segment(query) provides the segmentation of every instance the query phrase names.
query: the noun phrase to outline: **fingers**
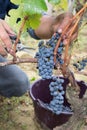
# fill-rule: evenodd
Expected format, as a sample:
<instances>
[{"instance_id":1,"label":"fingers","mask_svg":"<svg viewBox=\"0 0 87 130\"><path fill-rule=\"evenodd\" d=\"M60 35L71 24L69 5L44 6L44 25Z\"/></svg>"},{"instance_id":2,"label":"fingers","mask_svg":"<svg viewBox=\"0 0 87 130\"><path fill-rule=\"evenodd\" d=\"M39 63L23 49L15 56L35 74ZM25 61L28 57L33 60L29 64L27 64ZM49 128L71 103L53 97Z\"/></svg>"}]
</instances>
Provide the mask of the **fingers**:
<instances>
[{"instance_id":1,"label":"fingers","mask_svg":"<svg viewBox=\"0 0 87 130\"><path fill-rule=\"evenodd\" d=\"M11 41L9 37L9 36L4 28L0 22L0 37L3 42L6 46L7 48L11 48L12 46L11 45Z\"/></svg>"},{"instance_id":2,"label":"fingers","mask_svg":"<svg viewBox=\"0 0 87 130\"><path fill-rule=\"evenodd\" d=\"M78 35L78 33L74 33L71 38L70 41L70 43L76 40L76 39ZM66 38L63 40L63 44L66 45L67 45L69 39Z\"/></svg>"},{"instance_id":3,"label":"fingers","mask_svg":"<svg viewBox=\"0 0 87 130\"><path fill-rule=\"evenodd\" d=\"M66 31L65 35L63 37L63 42L65 46L67 43L70 43L77 38L78 34L78 26L74 29L76 30L72 30L73 27L75 23L75 22L74 20ZM60 33L61 34L69 23L71 19L73 16L71 13L66 13L65 12L64 17L61 22L59 26L58 27L58 33ZM70 37L71 37L71 38L70 39ZM69 42L69 40L70 40L70 41Z\"/></svg>"},{"instance_id":4,"label":"fingers","mask_svg":"<svg viewBox=\"0 0 87 130\"><path fill-rule=\"evenodd\" d=\"M8 32L12 34L13 34L11 30L10 32L10 28L4 23L3 24L3 20L0 20L0 37L3 42L4 46L10 54L10 50L12 50L12 44L10 38L8 34Z\"/></svg>"},{"instance_id":5,"label":"fingers","mask_svg":"<svg viewBox=\"0 0 87 130\"><path fill-rule=\"evenodd\" d=\"M73 24L67 31L67 32L63 37L63 41L65 46L70 38L70 42L73 42L75 39L76 41L76 39L78 35L78 25L73 32L72 34L72 30ZM71 34L73 35L70 35Z\"/></svg>"},{"instance_id":6,"label":"fingers","mask_svg":"<svg viewBox=\"0 0 87 130\"><path fill-rule=\"evenodd\" d=\"M72 18L73 15L70 13L66 13L63 20L62 19L62 23L60 23L60 26L58 28L58 33L62 33L62 32L69 23L71 18Z\"/></svg>"},{"instance_id":7,"label":"fingers","mask_svg":"<svg viewBox=\"0 0 87 130\"><path fill-rule=\"evenodd\" d=\"M15 34L11 28L9 26L4 20L1 20L2 25L6 31L9 35L14 36Z\"/></svg>"},{"instance_id":8,"label":"fingers","mask_svg":"<svg viewBox=\"0 0 87 130\"><path fill-rule=\"evenodd\" d=\"M6 51L2 45L1 43L0 45L0 55L5 56L7 56L7 52Z\"/></svg>"}]
</instances>

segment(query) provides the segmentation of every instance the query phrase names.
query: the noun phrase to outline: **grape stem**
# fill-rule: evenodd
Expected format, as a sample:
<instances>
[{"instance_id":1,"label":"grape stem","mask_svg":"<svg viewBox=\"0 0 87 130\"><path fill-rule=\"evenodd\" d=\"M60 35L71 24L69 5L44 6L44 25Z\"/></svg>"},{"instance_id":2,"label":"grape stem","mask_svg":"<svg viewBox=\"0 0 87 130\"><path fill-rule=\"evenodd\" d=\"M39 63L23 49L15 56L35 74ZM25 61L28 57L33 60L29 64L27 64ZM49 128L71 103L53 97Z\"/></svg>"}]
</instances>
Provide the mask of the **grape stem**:
<instances>
[{"instance_id":1,"label":"grape stem","mask_svg":"<svg viewBox=\"0 0 87 130\"><path fill-rule=\"evenodd\" d=\"M81 72L79 71L76 73L81 74L85 76L87 76L87 72Z\"/></svg>"},{"instance_id":2,"label":"grape stem","mask_svg":"<svg viewBox=\"0 0 87 130\"><path fill-rule=\"evenodd\" d=\"M68 62L69 64L68 59L68 52L71 39L73 33L77 27L80 19L80 17L79 17L76 22L72 29L71 30L70 35L69 33L69 38L67 39L67 43L65 47L65 50L64 63L62 68L64 69L62 70L64 75L66 72L66 67L69 65ZM69 58L69 60L70 60L70 59Z\"/></svg>"},{"instance_id":3,"label":"grape stem","mask_svg":"<svg viewBox=\"0 0 87 130\"><path fill-rule=\"evenodd\" d=\"M71 19L66 27L62 33L61 36L58 41L56 46L54 50L54 63L56 63L56 57L58 48L62 39L71 25L75 19L75 21L74 24L71 29L70 31L71 31L67 38L67 45L65 46L65 50L64 63L62 69L63 67L63 72L62 70L64 76L66 72L66 66L68 66L67 62L68 63L69 63L67 59L71 60L68 58L68 52L71 39L72 36L77 27L80 20L83 14L87 7L87 4L85 4L83 8L77 13L76 12L76 16L75 14L72 19Z\"/></svg>"},{"instance_id":4,"label":"grape stem","mask_svg":"<svg viewBox=\"0 0 87 130\"><path fill-rule=\"evenodd\" d=\"M37 63L38 62L36 58L26 58L22 59L24 58L21 59L17 57L16 61L11 60L5 61L7 62L2 62L1 61L0 66L4 66L13 64L26 63Z\"/></svg>"},{"instance_id":5,"label":"grape stem","mask_svg":"<svg viewBox=\"0 0 87 130\"><path fill-rule=\"evenodd\" d=\"M14 44L14 45L13 49L15 53L16 51L16 47L20 39L21 34L24 28L24 26L29 17L27 16L25 16L21 25L20 29L19 30L19 34L18 32L17 38ZM17 59L16 55L16 53L14 57L13 58L14 63Z\"/></svg>"},{"instance_id":6,"label":"grape stem","mask_svg":"<svg viewBox=\"0 0 87 130\"><path fill-rule=\"evenodd\" d=\"M72 87L75 88L75 89L78 93L80 90L80 88L77 83L75 79L74 75L68 67L66 69L66 73L65 77L69 79L70 82Z\"/></svg>"},{"instance_id":7,"label":"grape stem","mask_svg":"<svg viewBox=\"0 0 87 130\"><path fill-rule=\"evenodd\" d=\"M68 66L70 62L71 56L72 55L68 56L68 52L71 40L71 38L73 34L78 26L78 24L84 12L87 7L87 4L85 4L83 8L77 13L76 13L75 17L74 15L72 19L71 19L66 27L62 33L61 36L58 41L56 46L54 50L54 63L56 63L56 57L58 48L63 38L63 37L66 33L69 28L73 22L74 20L74 23L70 31L70 33L67 38L67 43L65 47L64 64L61 66L61 69L63 76L68 78L72 86L75 87L76 90L79 91L80 91L80 89L76 81L75 80L73 73L69 70Z\"/></svg>"}]
</instances>

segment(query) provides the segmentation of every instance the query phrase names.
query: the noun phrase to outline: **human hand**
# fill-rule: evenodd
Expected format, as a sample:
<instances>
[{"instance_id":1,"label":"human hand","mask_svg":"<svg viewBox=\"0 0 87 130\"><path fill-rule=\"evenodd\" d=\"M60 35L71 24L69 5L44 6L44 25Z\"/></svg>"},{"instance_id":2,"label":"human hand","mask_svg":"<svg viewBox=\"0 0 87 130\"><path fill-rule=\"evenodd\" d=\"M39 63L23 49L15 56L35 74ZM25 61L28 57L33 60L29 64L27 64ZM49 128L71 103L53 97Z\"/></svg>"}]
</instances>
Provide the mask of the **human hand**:
<instances>
[{"instance_id":1,"label":"human hand","mask_svg":"<svg viewBox=\"0 0 87 130\"><path fill-rule=\"evenodd\" d=\"M58 25L56 29L57 32L58 30L58 33L62 34L62 33L65 29L67 25L70 25L68 24L72 21L71 20L73 17L72 13L62 13L64 14L60 14L57 18L56 16L56 21L58 21L57 25L58 23ZM77 26L72 35L71 38L69 36L69 35L71 32L71 30L72 28L75 23L75 22L74 20L67 30L65 34L64 36L63 34L63 41L64 45L66 45L68 40L69 40L69 37L70 39L70 42L74 41L77 37L78 35L78 26Z\"/></svg>"},{"instance_id":2,"label":"human hand","mask_svg":"<svg viewBox=\"0 0 87 130\"><path fill-rule=\"evenodd\" d=\"M35 32L36 36L37 36L42 39L50 39L55 32L62 33L67 25L68 25L73 16L71 13L63 13L55 17L50 16L46 15L42 16L40 20L40 23L37 29L35 29ZM70 32L71 27L72 28L74 21L67 31L66 36L65 34L63 38L64 40L64 45L66 43L66 39ZM78 26L77 28L73 34L71 38L71 42L72 41L77 37L78 33Z\"/></svg>"},{"instance_id":3,"label":"human hand","mask_svg":"<svg viewBox=\"0 0 87 130\"><path fill-rule=\"evenodd\" d=\"M0 44L0 53L1 55L7 55L7 52L14 56L14 51L12 50L12 43L11 42L10 36L15 36L15 34L9 26L4 20L0 19L0 39L2 40L0 42L2 43ZM6 51L7 51L7 52Z\"/></svg>"}]
</instances>

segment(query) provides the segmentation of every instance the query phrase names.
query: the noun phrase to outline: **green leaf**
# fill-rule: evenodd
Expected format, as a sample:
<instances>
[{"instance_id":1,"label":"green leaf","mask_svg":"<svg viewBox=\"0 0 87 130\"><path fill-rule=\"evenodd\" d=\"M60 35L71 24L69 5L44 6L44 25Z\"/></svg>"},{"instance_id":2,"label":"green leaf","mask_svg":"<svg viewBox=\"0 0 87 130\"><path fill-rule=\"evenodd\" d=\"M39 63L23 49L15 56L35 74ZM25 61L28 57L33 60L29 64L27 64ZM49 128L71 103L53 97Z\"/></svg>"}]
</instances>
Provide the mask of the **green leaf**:
<instances>
[{"instance_id":1,"label":"green leaf","mask_svg":"<svg viewBox=\"0 0 87 130\"><path fill-rule=\"evenodd\" d=\"M37 79L35 77L31 77L33 78L29 81L35 81Z\"/></svg>"},{"instance_id":2,"label":"green leaf","mask_svg":"<svg viewBox=\"0 0 87 130\"><path fill-rule=\"evenodd\" d=\"M67 10L68 8L68 1L66 0L49 0L47 1L53 4L58 8L56 9L60 8L64 10Z\"/></svg>"},{"instance_id":3,"label":"green leaf","mask_svg":"<svg viewBox=\"0 0 87 130\"><path fill-rule=\"evenodd\" d=\"M36 0L21 0L23 1L21 5L21 7L23 10L22 14L23 12L24 16L25 14L30 15L36 14L40 14L45 11L47 10L47 8L46 4L44 0L40 0L36 2Z\"/></svg>"},{"instance_id":4,"label":"green leaf","mask_svg":"<svg viewBox=\"0 0 87 130\"><path fill-rule=\"evenodd\" d=\"M64 1L61 0L59 4L57 5L64 10L67 10L68 8L68 4L67 0L62 0Z\"/></svg>"},{"instance_id":5,"label":"green leaf","mask_svg":"<svg viewBox=\"0 0 87 130\"><path fill-rule=\"evenodd\" d=\"M9 21L10 27L11 25L13 29L17 32L19 29L22 22L22 20L23 18L21 13L22 11L20 7L16 10L14 10L14 9L9 12L9 13L11 17L9 17ZM16 23L17 18L21 18L21 21L18 23Z\"/></svg>"},{"instance_id":6,"label":"green leaf","mask_svg":"<svg viewBox=\"0 0 87 130\"><path fill-rule=\"evenodd\" d=\"M40 19L41 15L37 14L33 15L32 14L29 18L29 20L27 20L25 27L25 29L31 27L35 28L34 29L38 27L40 22Z\"/></svg>"},{"instance_id":7,"label":"green leaf","mask_svg":"<svg viewBox=\"0 0 87 130\"><path fill-rule=\"evenodd\" d=\"M61 0L48 0L48 2L50 2L54 4L59 4Z\"/></svg>"},{"instance_id":8,"label":"green leaf","mask_svg":"<svg viewBox=\"0 0 87 130\"><path fill-rule=\"evenodd\" d=\"M40 18L42 14L42 13L47 11L47 7L45 1L46 0L37 0L39 1L33 0L17 0L16 2L16 0L12 0L12 3L13 1L16 5L17 3L17 1L18 1L19 5L20 5L18 9L16 10L12 10L10 11L11 19L10 17L10 21L14 26L16 24L15 28L16 26L18 29L18 27L21 22L20 21L18 25L16 23L17 18L21 18L22 20L25 16L29 16L29 19L26 23L25 27L28 28L30 27L35 28L39 25ZM14 19L13 17L14 15ZM14 20L11 20L12 19Z\"/></svg>"}]
</instances>

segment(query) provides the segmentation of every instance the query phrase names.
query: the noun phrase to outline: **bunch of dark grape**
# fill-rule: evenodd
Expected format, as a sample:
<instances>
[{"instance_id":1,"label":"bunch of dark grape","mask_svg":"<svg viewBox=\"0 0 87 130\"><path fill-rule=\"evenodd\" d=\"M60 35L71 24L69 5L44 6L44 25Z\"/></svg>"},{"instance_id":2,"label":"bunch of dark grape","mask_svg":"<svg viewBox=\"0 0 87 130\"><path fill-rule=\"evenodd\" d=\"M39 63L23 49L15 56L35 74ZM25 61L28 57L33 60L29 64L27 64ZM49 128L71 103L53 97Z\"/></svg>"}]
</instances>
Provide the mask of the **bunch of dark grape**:
<instances>
[{"instance_id":1,"label":"bunch of dark grape","mask_svg":"<svg viewBox=\"0 0 87 130\"><path fill-rule=\"evenodd\" d=\"M79 71L83 70L86 66L87 64L87 58L84 59L80 60L82 61L78 61L78 62L73 64L74 67Z\"/></svg>"},{"instance_id":2,"label":"bunch of dark grape","mask_svg":"<svg viewBox=\"0 0 87 130\"><path fill-rule=\"evenodd\" d=\"M63 84L64 80L56 77L53 77L52 80L54 80L50 83L49 87L50 91L50 93L53 97L53 98L48 105L48 109L49 109L55 113L58 114L60 114L63 110L64 96L63 96L65 92L64 92L62 84Z\"/></svg>"},{"instance_id":3,"label":"bunch of dark grape","mask_svg":"<svg viewBox=\"0 0 87 130\"><path fill-rule=\"evenodd\" d=\"M35 57L38 59L38 64L39 74L42 78L43 79L51 79L53 74L53 70L55 65L54 62L54 50L57 42L60 36L56 31L55 35L53 35L51 39L47 41L46 40L46 44L44 41L40 41L38 45L39 49L39 51L37 52ZM63 64L63 61L61 57L63 50L63 43L61 42L57 52L57 57L56 55L57 60L56 62L60 64Z\"/></svg>"},{"instance_id":4,"label":"bunch of dark grape","mask_svg":"<svg viewBox=\"0 0 87 130\"><path fill-rule=\"evenodd\" d=\"M64 95L65 93L63 87L64 79L62 78L57 77L53 76L53 70L55 66L54 61L54 50L58 41L60 37L60 35L56 32L48 41L44 42L45 41L40 41L38 45L39 49L39 51L37 52L35 57L37 58L38 62L39 75L43 78L41 79L50 79L52 80L49 85L50 95L53 97L49 104L45 103L42 104L46 107L44 108L46 108L50 110L54 113L59 115L60 113L67 112L71 111L71 109L67 107L64 106ZM57 63L61 65L63 64L62 54L63 52L63 43L62 40L58 48L56 57L57 61L56 59L56 65Z\"/></svg>"},{"instance_id":5,"label":"bunch of dark grape","mask_svg":"<svg viewBox=\"0 0 87 130\"><path fill-rule=\"evenodd\" d=\"M52 78L52 82L50 82L49 87L50 93L52 96L53 97L49 104L45 104L45 107L52 111L54 113L58 115L62 113L68 113L66 112L71 113L72 113L72 111L68 106L64 106L64 97L65 93L63 85L64 81L64 79L62 78L57 77L53 76Z\"/></svg>"}]
</instances>

